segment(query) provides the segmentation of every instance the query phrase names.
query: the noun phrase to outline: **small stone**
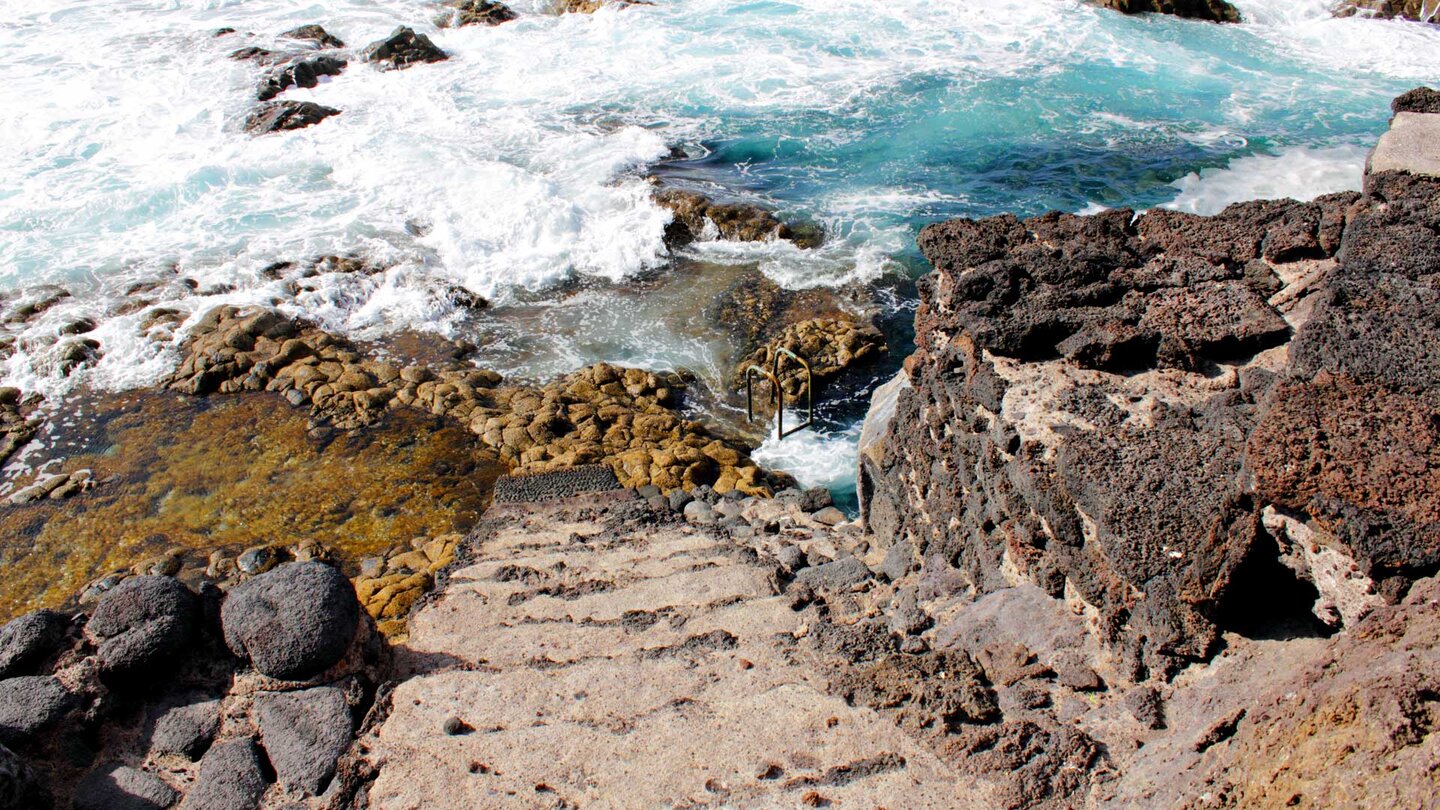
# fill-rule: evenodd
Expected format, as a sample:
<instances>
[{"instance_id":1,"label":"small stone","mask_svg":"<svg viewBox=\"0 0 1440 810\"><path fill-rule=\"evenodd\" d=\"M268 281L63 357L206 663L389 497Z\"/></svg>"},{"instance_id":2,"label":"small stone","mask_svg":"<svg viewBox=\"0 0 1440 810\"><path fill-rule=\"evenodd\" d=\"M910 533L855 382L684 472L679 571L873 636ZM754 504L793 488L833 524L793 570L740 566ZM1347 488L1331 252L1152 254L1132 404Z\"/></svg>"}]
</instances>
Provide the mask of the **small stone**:
<instances>
[{"instance_id":1,"label":"small stone","mask_svg":"<svg viewBox=\"0 0 1440 810\"><path fill-rule=\"evenodd\" d=\"M845 514L837 508L830 506L815 512L812 516L814 520L828 526L836 526L847 521Z\"/></svg>"},{"instance_id":2,"label":"small stone","mask_svg":"<svg viewBox=\"0 0 1440 810\"><path fill-rule=\"evenodd\" d=\"M273 569L280 562L280 556L278 550L270 546L257 546L245 550L237 557L236 564L241 573L248 576L254 576Z\"/></svg>"},{"instance_id":3,"label":"small stone","mask_svg":"<svg viewBox=\"0 0 1440 810\"><path fill-rule=\"evenodd\" d=\"M833 496L828 489L821 487L812 487L804 491L800 503L801 508L805 511L812 513L817 512L833 505Z\"/></svg>"},{"instance_id":4,"label":"small stone","mask_svg":"<svg viewBox=\"0 0 1440 810\"><path fill-rule=\"evenodd\" d=\"M851 590L869 580L872 575L867 566L860 560L854 557L846 558L803 570L797 576L796 580L818 590L845 591Z\"/></svg>"},{"instance_id":5,"label":"small stone","mask_svg":"<svg viewBox=\"0 0 1440 810\"><path fill-rule=\"evenodd\" d=\"M671 511L682 512L686 506L695 499L690 493L680 489L675 489L669 494L668 500Z\"/></svg>"},{"instance_id":6,"label":"small stone","mask_svg":"<svg viewBox=\"0 0 1440 810\"><path fill-rule=\"evenodd\" d=\"M180 794L155 775L126 766L112 764L95 770L80 779L75 788L73 803L75 810L159 810L173 806L180 799Z\"/></svg>"},{"instance_id":7,"label":"small stone","mask_svg":"<svg viewBox=\"0 0 1440 810\"><path fill-rule=\"evenodd\" d=\"M714 507L714 512L723 519L735 519L740 517L744 507L739 501L728 499L724 499Z\"/></svg>"},{"instance_id":8,"label":"small stone","mask_svg":"<svg viewBox=\"0 0 1440 810\"><path fill-rule=\"evenodd\" d=\"M1135 688L1125 695L1124 704L1133 717L1148 729L1157 730L1166 728L1163 699L1159 690L1153 686L1142 685Z\"/></svg>"},{"instance_id":9,"label":"small stone","mask_svg":"<svg viewBox=\"0 0 1440 810\"><path fill-rule=\"evenodd\" d=\"M661 496L662 492L659 487L652 485L644 485L636 489L638 495L642 498L647 500L651 498Z\"/></svg>"},{"instance_id":10,"label":"small stone","mask_svg":"<svg viewBox=\"0 0 1440 810\"><path fill-rule=\"evenodd\" d=\"M710 525L716 523L717 519L714 511L709 504L701 500L691 502L684 507L683 513L686 520L690 523L698 525Z\"/></svg>"},{"instance_id":11,"label":"small stone","mask_svg":"<svg viewBox=\"0 0 1440 810\"><path fill-rule=\"evenodd\" d=\"M777 561L789 571L796 572L806 567L808 563L804 550L798 545L790 544L781 548L776 555Z\"/></svg>"},{"instance_id":12,"label":"small stone","mask_svg":"<svg viewBox=\"0 0 1440 810\"><path fill-rule=\"evenodd\" d=\"M446 719L442 725L442 729L445 734L451 736L458 736L470 733L474 730L473 727L466 723L458 717L452 716Z\"/></svg>"}]
</instances>

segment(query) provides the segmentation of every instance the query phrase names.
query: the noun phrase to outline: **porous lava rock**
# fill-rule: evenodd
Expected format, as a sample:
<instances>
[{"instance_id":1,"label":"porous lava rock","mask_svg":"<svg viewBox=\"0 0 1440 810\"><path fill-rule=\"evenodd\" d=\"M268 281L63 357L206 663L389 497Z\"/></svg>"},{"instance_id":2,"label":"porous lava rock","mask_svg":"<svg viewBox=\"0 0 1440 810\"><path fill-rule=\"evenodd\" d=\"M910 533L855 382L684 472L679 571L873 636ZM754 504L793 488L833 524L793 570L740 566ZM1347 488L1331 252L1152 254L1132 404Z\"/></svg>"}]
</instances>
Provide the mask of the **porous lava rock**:
<instances>
[{"instance_id":1,"label":"porous lava rock","mask_svg":"<svg viewBox=\"0 0 1440 810\"><path fill-rule=\"evenodd\" d=\"M1271 616L1320 610L1322 604L1363 605L1362 591L1396 600L1415 577L1440 568L1440 459L1433 450L1440 386L1434 280L1440 272L1440 180L1384 172L1367 177L1365 194L1339 193L1308 202L1264 201L1236 204L1210 218L1167 210L952 221L924 228L918 242L937 270L922 281L913 356L881 449L862 453L863 478L882 519L880 544L902 543L931 569L952 568L983 592L1026 581L1095 613L1097 634L1122 657L1130 677L1165 676L1214 654L1226 624L1268 609ZM1358 570L1342 594L1329 570L1349 564ZM1309 540L1275 527L1296 520Z\"/></svg>"},{"instance_id":2,"label":"porous lava rock","mask_svg":"<svg viewBox=\"0 0 1440 810\"><path fill-rule=\"evenodd\" d=\"M58 679L48 676L22 676L0 681L0 743L12 746L33 740L37 735L57 724L77 702L75 695L64 687Z\"/></svg>"},{"instance_id":3,"label":"porous lava rock","mask_svg":"<svg viewBox=\"0 0 1440 810\"><path fill-rule=\"evenodd\" d=\"M673 248L708 238L756 242L780 239L791 242L801 247L816 247L824 238L819 230L811 226L794 226L784 223L766 208L747 202L717 202L701 192L679 188L662 188L653 195L656 203L672 212L673 218L665 233L665 242Z\"/></svg>"},{"instance_id":4,"label":"porous lava rock","mask_svg":"<svg viewBox=\"0 0 1440 810\"><path fill-rule=\"evenodd\" d=\"M286 680L303 680L320 674L341 660L355 637L360 610L352 584L337 569L319 562L289 562L239 585L230 592L222 605L221 616L226 644L235 655L248 659L257 671L269 677Z\"/></svg>"},{"instance_id":5,"label":"porous lava rock","mask_svg":"<svg viewBox=\"0 0 1440 810\"><path fill-rule=\"evenodd\" d=\"M458 0L450 5L454 7L452 11L441 16L437 21L437 25L455 27L475 25L495 26L518 19L519 15L506 5L492 0Z\"/></svg>"},{"instance_id":6,"label":"porous lava rock","mask_svg":"<svg viewBox=\"0 0 1440 810\"><path fill-rule=\"evenodd\" d=\"M22 615L0 627L0 679L23 675L34 674L41 662L56 652L62 642L66 624L65 618L55 611L41 609Z\"/></svg>"},{"instance_id":7,"label":"porous lava rock","mask_svg":"<svg viewBox=\"0 0 1440 810\"><path fill-rule=\"evenodd\" d=\"M111 764L97 769L82 777L75 787L73 801L75 810L159 810L173 806L180 799L180 794L157 776L128 766Z\"/></svg>"},{"instance_id":8,"label":"porous lava rock","mask_svg":"<svg viewBox=\"0 0 1440 810\"><path fill-rule=\"evenodd\" d=\"M250 738L240 738L218 743L209 750L201 761L197 776L180 806L181 810L250 810L257 807L268 786L260 751Z\"/></svg>"},{"instance_id":9,"label":"porous lava rock","mask_svg":"<svg viewBox=\"0 0 1440 810\"><path fill-rule=\"evenodd\" d=\"M321 687L293 692L260 694L256 697L253 710L263 746L282 786L290 790L298 790L309 796L318 796L324 792L335 772L336 762L349 746L353 730L353 720L343 690L335 687Z\"/></svg>"},{"instance_id":10,"label":"porous lava rock","mask_svg":"<svg viewBox=\"0 0 1440 810\"><path fill-rule=\"evenodd\" d=\"M1344 0L1336 9L1335 16L1340 17L1359 16L1386 19L1399 19L1440 24L1440 8L1431 6L1429 0Z\"/></svg>"},{"instance_id":11,"label":"porous lava rock","mask_svg":"<svg viewBox=\"0 0 1440 810\"><path fill-rule=\"evenodd\" d=\"M197 622L197 603L193 593L173 577L154 575L129 577L104 594L86 626L85 633L97 647L96 655L102 675L113 681L131 681L176 667L195 634Z\"/></svg>"},{"instance_id":12,"label":"porous lava rock","mask_svg":"<svg viewBox=\"0 0 1440 810\"><path fill-rule=\"evenodd\" d=\"M299 58L273 70L263 79L257 92L257 98L262 101L268 101L291 87L298 87L308 89L318 86L320 76L335 76L342 73L347 64L345 60L324 55L304 58Z\"/></svg>"}]
</instances>

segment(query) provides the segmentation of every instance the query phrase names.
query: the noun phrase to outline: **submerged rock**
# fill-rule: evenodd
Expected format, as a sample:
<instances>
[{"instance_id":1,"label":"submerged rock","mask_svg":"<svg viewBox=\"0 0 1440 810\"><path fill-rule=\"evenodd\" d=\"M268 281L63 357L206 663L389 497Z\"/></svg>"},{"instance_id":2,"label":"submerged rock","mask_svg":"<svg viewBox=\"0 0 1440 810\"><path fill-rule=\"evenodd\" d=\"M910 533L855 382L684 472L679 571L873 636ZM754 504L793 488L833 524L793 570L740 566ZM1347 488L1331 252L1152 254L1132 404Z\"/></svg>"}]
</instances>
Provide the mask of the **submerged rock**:
<instances>
[{"instance_id":1,"label":"submerged rock","mask_svg":"<svg viewBox=\"0 0 1440 810\"><path fill-rule=\"evenodd\" d=\"M437 62L446 60L450 57L425 35L416 33L412 28L402 26L398 28L385 39L373 43L366 48L363 54L365 60L376 64L383 69L404 69L416 64Z\"/></svg>"},{"instance_id":2,"label":"submerged rock","mask_svg":"<svg viewBox=\"0 0 1440 810\"><path fill-rule=\"evenodd\" d=\"M221 615L226 643L234 654L249 660L258 672L270 677L287 680L302 680L318 675L341 660L355 636L360 609L351 583L339 571L321 562L288 563L233 588L223 605Z\"/></svg>"},{"instance_id":3,"label":"submerged rock","mask_svg":"<svg viewBox=\"0 0 1440 810\"><path fill-rule=\"evenodd\" d=\"M339 114L340 110L309 102L286 101L263 103L248 115L243 127L247 132L257 135L296 130L316 124L331 116Z\"/></svg>"}]
</instances>

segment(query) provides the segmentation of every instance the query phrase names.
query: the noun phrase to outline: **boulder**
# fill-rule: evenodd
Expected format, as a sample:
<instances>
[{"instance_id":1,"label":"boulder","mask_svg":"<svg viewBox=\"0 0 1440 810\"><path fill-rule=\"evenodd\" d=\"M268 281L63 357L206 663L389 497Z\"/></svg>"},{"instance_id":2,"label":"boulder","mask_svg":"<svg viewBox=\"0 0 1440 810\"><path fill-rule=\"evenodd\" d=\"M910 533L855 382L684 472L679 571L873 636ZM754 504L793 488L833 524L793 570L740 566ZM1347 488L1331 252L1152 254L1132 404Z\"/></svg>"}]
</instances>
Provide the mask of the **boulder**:
<instances>
[{"instance_id":1,"label":"boulder","mask_svg":"<svg viewBox=\"0 0 1440 810\"><path fill-rule=\"evenodd\" d=\"M244 738L226 741L213 746L202 759L196 778L180 806L182 810L253 810L266 790L267 785L260 753L252 739Z\"/></svg>"},{"instance_id":2,"label":"boulder","mask_svg":"<svg viewBox=\"0 0 1440 810\"><path fill-rule=\"evenodd\" d=\"M311 102L300 102L287 100L262 104L256 107L247 117L244 124L245 131L257 135L296 130L316 124L331 116L339 114L340 110L324 106Z\"/></svg>"},{"instance_id":3,"label":"boulder","mask_svg":"<svg viewBox=\"0 0 1440 810\"><path fill-rule=\"evenodd\" d=\"M351 743L354 721L343 691L335 687L320 687L296 692L280 693L263 693L256 696L253 710L263 746L276 772L279 783L288 790L297 790L309 796L318 796L324 792L334 774L337 761Z\"/></svg>"},{"instance_id":4,"label":"boulder","mask_svg":"<svg viewBox=\"0 0 1440 810\"><path fill-rule=\"evenodd\" d=\"M75 787L73 801L75 810L161 810L172 806L181 798L179 793L155 775L126 766L111 763L94 770L82 777Z\"/></svg>"},{"instance_id":5,"label":"boulder","mask_svg":"<svg viewBox=\"0 0 1440 810\"><path fill-rule=\"evenodd\" d=\"M45 676L23 676L0 681L0 744L15 745L29 741L58 722L77 701L76 696L65 688L56 678Z\"/></svg>"},{"instance_id":6,"label":"boulder","mask_svg":"<svg viewBox=\"0 0 1440 810\"><path fill-rule=\"evenodd\" d=\"M437 62L446 60L450 57L432 42L426 35L417 33L411 28L402 26L398 28L387 37L368 46L362 54L365 60L376 64L383 69L404 69L416 64Z\"/></svg>"},{"instance_id":7,"label":"boulder","mask_svg":"<svg viewBox=\"0 0 1440 810\"><path fill-rule=\"evenodd\" d=\"M43 661L57 651L63 639L66 622L63 616L51 610L37 610L19 617L0 627L0 679L33 674Z\"/></svg>"},{"instance_id":8,"label":"boulder","mask_svg":"<svg viewBox=\"0 0 1440 810\"><path fill-rule=\"evenodd\" d=\"M268 101L291 87L298 87L308 89L318 86L320 76L338 76L348 64L345 60L328 56L313 56L294 60L271 71L262 81L257 92L257 98L262 101Z\"/></svg>"},{"instance_id":9,"label":"boulder","mask_svg":"<svg viewBox=\"0 0 1440 810\"><path fill-rule=\"evenodd\" d=\"M458 0L453 3L454 9L437 20L437 25L456 27L475 25L495 26L518 19L519 15L504 4L490 0Z\"/></svg>"},{"instance_id":10,"label":"boulder","mask_svg":"<svg viewBox=\"0 0 1440 810\"><path fill-rule=\"evenodd\" d=\"M166 576L148 575L128 578L103 595L85 629L86 636L97 645L97 658L102 676L110 680L129 681L166 669L174 669L185 654L196 629L197 603L193 593L176 579Z\"/></svg>"},{"instance_id":11,"label":"boulder","mask_svg":"<svg viewBox=\"0 0 1440 810\"><path fill-rule=\"evenodd\" d=\"M1335 10L1335 16L1340 17L1359 16L1386 19L1401 19L1434 24L1440 24L1440 7L1431 6L1431 0L1344 0Z\"/></svg>"},{"instance_id":12,"label":"boulder","mask_svg":"<svg viewBox=\"0 0 1440 810\"><path fill-rule=\"evenodd\" d=\"M289 39L312 42L322 48L336 49L346 47L344 42L331 34L319 24L307 24L284 32L281 36Z\"/></svg>"},{"instance_id":13,"label":"boulder","mask_svg":"<svg viewBox=\"0 0 1440 810\"><path fill-rule=\"evenodd\" d=\"M1392 112L1397 114L1405 112L1428 114L1440 114L1440 92L1428 87L1422 86L1403 93L1392 101L1391 106Z\"/></svg>"},{"instance_id":14,"label":"boulder","mask_svg":"<svg viewBox=\"0 0 1440 810\"><path fill-rule=\"evenodd\" d=\"M1096 0L1101 6L1127 14L1156 13L1168 14L1180 17L1227 23L1237 23L1242 20L1237 8L1226 0Z\"/></svg>"},{"instance_id":15,"label":"boulder","mask_svg":"<svg viewBox=\"0 0 1440 810\"><path fill-rule=\"evenodd\" d=\"M290 562L245 582L233 589L221 608L225 642L236 655L249 660L258 672L268 676L288 680L302 680L318 675L341 660L355 636L359 619L359 605L351 582L335 569L320 562Z\"/></svg>"},{"instance_id":16,"label":"boulder","mask_svg":"<svg viewBox=\"0 0 1440 810\"><path fill-rule=\"evenodd\" d=\"M201 700L167 709L157 718L150 739L150 752L157 755L175 754L183 756L193 761L202 756L214 740L220 725L220 702L216 700Z\"/></svg>"}]
</instances>

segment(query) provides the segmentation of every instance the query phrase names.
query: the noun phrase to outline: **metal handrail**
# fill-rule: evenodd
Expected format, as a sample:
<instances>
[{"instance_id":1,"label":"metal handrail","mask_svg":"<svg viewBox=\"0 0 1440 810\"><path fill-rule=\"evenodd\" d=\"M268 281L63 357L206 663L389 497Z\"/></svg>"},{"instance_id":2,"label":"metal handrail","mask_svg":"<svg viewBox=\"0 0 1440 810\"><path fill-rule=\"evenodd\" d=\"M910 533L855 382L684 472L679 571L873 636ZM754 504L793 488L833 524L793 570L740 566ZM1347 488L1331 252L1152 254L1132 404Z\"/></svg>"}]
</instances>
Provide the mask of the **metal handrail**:
<instances>
[{"instance_id":1,"label":"metal handrail","mask_svg":"<svg viewBox=\"0 0 1440 810\"><path fill-rule=\"evenodd\" d=\"M796 353L786 348L777 346L774 353L772 379L778 404L776 409L777 431L777 440L781 440L814 424L814 397L813 374L810 364ZM807 417L805 422L786 432L784 426L784 393L781 384L781 360L787 356L799 363L805 376L805 388L807 404Z\"/></svg>"},{"instance_id":2,"label":"metal handrail","mask_svg":"<svg viewBox=\"0 0 1440 810\"><path fill-rule=\"evenodd\" d=\"M772 353L772 371L767 371L759 365L749 365L745 372L747 415L748 421L754 422L753 385L756 375L768 380L771 386L771 400L775 405L776 431L777 440L782 440L786 437L811 426L814 422L814 396L813 373L809 363L793 351L783 347L775 347ZM787 431L784 425L784 415L785 405L781 371L782 361L785 357L791 358L800 365L805 378L807 417L803 423Z\"/></svg>"}]
</instances>

